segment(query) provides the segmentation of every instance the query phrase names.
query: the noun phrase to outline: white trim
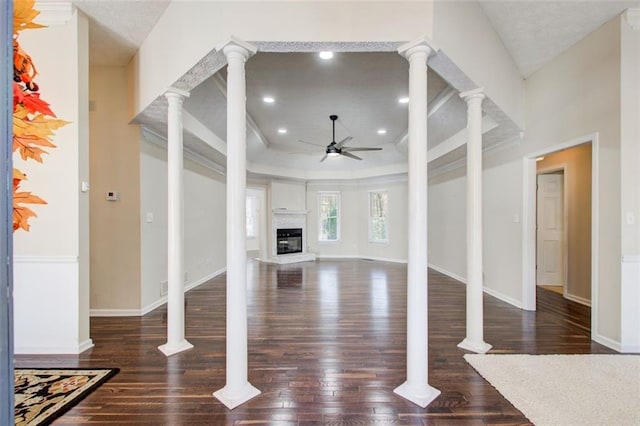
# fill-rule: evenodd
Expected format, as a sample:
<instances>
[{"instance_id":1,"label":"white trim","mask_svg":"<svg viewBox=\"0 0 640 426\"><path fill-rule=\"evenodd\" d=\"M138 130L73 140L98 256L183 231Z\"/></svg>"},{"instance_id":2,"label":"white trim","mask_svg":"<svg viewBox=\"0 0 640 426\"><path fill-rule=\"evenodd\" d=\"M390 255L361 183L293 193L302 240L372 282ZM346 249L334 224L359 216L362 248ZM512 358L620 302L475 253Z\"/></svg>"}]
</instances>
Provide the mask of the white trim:
<instances>
[{"instance_id":1,"label":"white trim","mask_svg":"<svg viewBox=\"0 0 640 426\"><path fill-rule=\"evenodd\" d=\"M523 309L522 303L516 299L506 295L502 293L492 289L485 286L486 287L483 287L484 292L502 301L512 305L520 309Z\"/></svg>"},{"instance_id":2,"label":"white trim","mask_svg":"<svg viewBox=\"0 0 640 426\"><path fill-rule=\"evenodd\" d=\"M317 255L316 258L321 259L328 260L335 259L340 260L344 259L369 261L368 260L374 261L387 262L394 263L407 264L407 259L388 258L380 257L375 257L360 255Z\"/></svg>"},{"instance_id":3,"label":"white trim","mask_svg":"<svg viewBox=\"0 0 640 426\"><path fill-rule=\"evenodd\" d=\"M272 209L272 213L275 214L279 214L298 215L307 215L309 212L309 210L291 210L280 208L275 208L277 209Z\"/></svg>"},{"instance_id":4,"label":"white trim","mask_svg":"<svg viewBox=\"0 0 640 426\"><path fill-rule=\"evenodd\" d=\"M462 283L466 285L467 281L466 278L435 265L428 263L428 268L432 269L453 279Z\"/></svg>"},{"instance_id":5,"label":"white trim","mask_svg":"<svg viewBox=\"0 0 640 426\"><path fill-rule=\"evenodd\" d=\"M140 309L90 309L90 317L120 317L137 316L135 317L143 316L163 305L167 303L167 296L165 295L159 299ZM226 272L226 267L216 271L185 286L184 291L185 293L199 286L225 272Z\"/></svg>"},{"instance_id":6,"label":"white trim","mask_svg":"<svg viewBox=\"0 0 640 426\"><path fill-rule=\"evenodd\" d=\"M95 346L91 338L89 338L79 344L78 347L79 352L77 353L81 353Z\"/></svg>"},{"instance_id":7,"label":"white trim","mask_svg":"<svg viewBox=\"0 0 640 426\"><path fill-rule=\"evenodd\" d=\"M79 354L95 346L91 338L72 346L23 346L15 347L14 352L16 354L43 355L68 355L70 354L75 355Z\"/></svg>"},{"instance_id":8,"label":"white trim","mask_svg":"<svg viewBox=\"0 0 640 426\"><path fill-rule=\"evenodd\" d=\"M565 292L564 297L567 299L580 304L591 307L591 301L585 298L584 298L570 294L571 293L566 293L566 289Z\"/></svg>"},{"instance_id":9,"label":"white trim","mask_svg":"<svg viewBox=\"0 0 640 426\"><path fill-rule=\"evenodd\" d=\"M35 7L40 13L34 20L36 23L47 26L65 25L71 20L75 8L71 2L52 2L38 1Z\"/></svg>"},{"instance_id":10,"label":"white trim","mask_svg":"<svg viewBox=\"0 0 640 426\"><path fill-rule=\"evenodd\" d=\"M487 287L483 285L483 292L500 300L504 302L514 306L520 309L523 309L520 301L495 290ZM466 278L451 272L443 268L436 266L432 264L429 264L428 267L434 270L466 285L467 281Z\"/></svg>"},{"instance_id":11,"label":"white trim","mask_svg":"<svg viewBox=\"0 0 640 426\"><path fill-rule=\"evenodd\" d=\"M621 349L620 352L625 353L640 353L640 345L621 345Z\"/></svg>"},{"instance_id":12,"label":"white trim","mask_svg":"<svg viewBox=\"0 0 640 426\"><path fill-rule=\"evenodd\" d=\"M388 215L389 209L389 191L385 189L380 190L371 190L367 191L368 215L368 219L367 223L368 227L368 243L375 244L389 244L389 237L390 233L389 228L389 219ZM371 195L374 193L378 194L382 193L385 194L385 231L386 239L372 239L372 234Z\"/></svg>"},{"instance_id":13,"label":"white trim","mask_svg":"<svg viewBox=\"0 0 640 426\"><path fill-rule=\"evenodd\" d=\"M14 256L13 259L14 264L19 263L79 263L79 256Z\"/></svg>"},{"instance_id":14,"label":"white trim","mask_svg":"<svg viewBox=\"0 0 640 426\"><path fill-rule=\"evenodd\" d=\"M623 255L622 258L622 262L625 263L640 263L640 255Z\"/></svg>"},{"instance_id":15,"label":"white trim","mask_svg":"<svg viewBox=\"0 0 640 426\"><path fill-rule=\"evenodd\" d=\"M611 339L598 334L594 334L593 331L593 326L592 329L592 340L602 345L619 352L622 352L622 348L620 342L615 341Z\"/></svg>"},{"instance_id":16,"label":"white trim","mask_svg":"<svg viewBox=\"0 0 640 426\"><path fill-rule=\"evenodd\" d=\"M341 209L341 191L317 191L317 241L323 243L327 242L332 243L341 242L341 218L342 214ZM337 209L336 240L325 240L321 239L322 229L322 214L320 202L322 195L337 195Z\"/></svg>"},{"instance_id":17,"label":"white trim","mask_svg":"<svg viewBox=\"0 0 640 426\"><path fill-rule=\"evenodd\" d=\"M624 16L628 24L635 30L640 30L640 8L630 8L625 11Z\"/></svg>"},{"instance_id":18,"label":"white trim","mask_svg":"<svg viewBox=\"0 0 640 426\"><path fill-rule=\"evenodd\" d=\"M527 154L523 158L523 199L522 214L523 218L522 225L522 281L523 309L535 310L535 291L536 287L535 276L535 257L536 231L535 226L536 210L536 188L534 182L536 182L536 158L587 143L591 143L592 151L592 169L591 208L592 212L591 227L592 252L591 257L591 325L591 332L592 340L597 335L598 323L598 259L599 229L598 224L599 216L598 212L599 192L599 132L589 134Z\"/></svg>"}]
</instances>

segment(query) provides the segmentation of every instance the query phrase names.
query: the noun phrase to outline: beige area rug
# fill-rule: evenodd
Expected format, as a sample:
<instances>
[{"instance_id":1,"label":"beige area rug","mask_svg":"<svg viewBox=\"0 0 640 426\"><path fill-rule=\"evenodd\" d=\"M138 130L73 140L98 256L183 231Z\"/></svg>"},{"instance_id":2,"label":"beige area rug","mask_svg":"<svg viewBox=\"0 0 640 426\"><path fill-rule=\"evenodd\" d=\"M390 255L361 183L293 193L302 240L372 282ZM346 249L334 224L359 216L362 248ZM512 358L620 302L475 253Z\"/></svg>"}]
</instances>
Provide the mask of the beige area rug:
<instances>
[{"instance_id":1,"label":"beige area rug","mask_svg":"<svg viewBox=\"0 0 640 426\"><path fill-rule=\"evenodd\" d=\"M640 356L629 355L486 355L467 354L463 358L534 424L538 426L581 425L640 425Z\"/></svg>"}]
</instances>

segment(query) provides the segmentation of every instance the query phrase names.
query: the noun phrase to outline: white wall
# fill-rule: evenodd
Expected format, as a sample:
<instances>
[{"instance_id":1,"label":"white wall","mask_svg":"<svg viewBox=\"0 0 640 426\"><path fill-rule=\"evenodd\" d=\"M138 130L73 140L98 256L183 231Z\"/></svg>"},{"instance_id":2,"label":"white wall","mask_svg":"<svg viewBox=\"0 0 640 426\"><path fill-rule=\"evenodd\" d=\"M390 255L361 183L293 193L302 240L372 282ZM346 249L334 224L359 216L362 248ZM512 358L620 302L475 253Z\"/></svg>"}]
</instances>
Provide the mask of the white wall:
<instances>
[{"instance_id":1,"label":"white wall","mask_svg":"<svg viewBox=\"0 0 640 426\"><path fill-rule=\"evenodd\" d=\"M524 103L524 81L513 60L477 1L435 1L434 6L434 18L433 41L476 85L485 89L485 93L520 127L524 127L525 120Z\"/></svg>"},{"instance_id":2,"label":"white wall","mask_svg":"<svg viewBox=\"0 0 640 426\"><path fill-rule=\"evenodd\" d=\"M48 205L35 205L31 207L39 217L31 219L31 232L17 231L14 235L15 294L14 303L15 353L78 353L92 346L89 331L89 209L88 194L80 192L80 181L88 181L88 25L86 17L75 10L67 22L44 29L22 31L19 39L21 46L32 58L39 73L36 78L42 99L48 102L58 117L71 123L57 131L53 139L58 148L51 149L49 155L44 155L42 164L31 161L23 162L16 153L13 165L29 176L20 189L32 192L47 201Z\"/></svg>"},{"instance_id":3,"label":"white wall","mask_svg":"<svg viewBox=\"0 0 640 426\"><path fill-rule=\"evenodd\" d=\"M347 183L308 183L307 188L307 205L309 212L307 220L309 237L308 241L309 251L315 253L321 257L350 257L367 258L403 262L407 261L407 186L406 181L396 182L365 182ZM340 191L340 240L335 242L318 241L318 193L324 191ZM368 234L368 193L375 190L388 191L388 221L389 243L370 242Z\"/></svg>"},{"instance_id":4,"label":"white wall","mask_svg":"<svg viewBox=\"0 0 640 426\"><path fill-rule=\"evenodd\" d=\"M621 223L620 205L621 199L620 176L620 109L621 101L620 18L615 18L560 55L531 76L526 83L526 118L527 128L523 141L506 149L485 153L483 178L484 256L485 288L490 292L519 306L523 298L521 286L522 278L522 202L523 156L531 156L567 142L593 134L598 134L597 167L600 171L594 190L599 197L597 211L597 241L598 259L594 259L599 286L598 295L597 323L592 325L594 339L613 347L619 347L620 337L621 293L620 289ZM434 189L430 198L430 215L435 205L452 205L445 197L459 199L458 208L464 208L464 180L454 176L435 183L448 191ZM444 250L446 240L443 236L435 241L430 240L431 261L437 260L436 250ZM448 259L446 265L452 269L461 266L466 253L460 250L456 259ZM435 214L444 215L444 211Z\"/></svg>"},{"instance_id":5,"label":"white wall","mask_svg":"<svg viewBox=\"0 0 640 426\"><path fill-rule=\"evenodd\" d=\"M423 35L432 36L433 6L431 1L386 1L366 3L366 14L363 13L363 2L343 1L339 3L319 1L299 2L274 1L254 2L181 1L170 3L164 14L146 39L132 62L137 88L134 103L136 113L140 112L200 60L219 44L233 35L247 41L260 41L273 42L281 46L286 42L328 43L347 42L399 42L413 40Z\"/></svg>"},{"instance_id":6,"label":"white wall","mask_svg":"<svg viewBox=\"0 0 640 426\"><path fill-rule=\"evenodd\" d=\"M622 20L621 31L622 44L621 49L621 170L621 243L622 247L621 286L622 311L621 320L621 345L623 351L640 352L640 185L640 169L637 164L640 157L640 77L640 33L638 17L635 17L636 30L632 28L626 18Z\"/></svg>"},{"instance_id":7,"label":"white wall","mask_svg":"<svg viewBox=\"0 0 640 426\"><path fill-rule=\"evenodd\" d=\"M185 286L190 287L200 284L224 271L226 264L226 190L223 178L213 171L185 158L184 165L184 248L185 270L188 276ZM141 242L142 310L143 314L167 300L160 295L160 283L167 280L167 169L166 150L148 141L141 137L140 144ZM146 218L149 213L153 216L153 222L147 222Z\"/></svg>"}]
</instances>

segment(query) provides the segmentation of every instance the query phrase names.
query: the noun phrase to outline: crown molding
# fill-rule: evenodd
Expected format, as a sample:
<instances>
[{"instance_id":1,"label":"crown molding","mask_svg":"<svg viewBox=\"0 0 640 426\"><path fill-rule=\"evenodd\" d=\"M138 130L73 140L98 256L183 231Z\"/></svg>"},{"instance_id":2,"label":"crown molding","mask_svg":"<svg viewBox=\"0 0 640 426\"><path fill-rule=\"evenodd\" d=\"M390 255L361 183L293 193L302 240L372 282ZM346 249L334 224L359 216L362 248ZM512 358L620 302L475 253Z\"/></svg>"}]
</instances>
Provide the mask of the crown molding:
<instances>
[{"instance_id":1,"label":"crown molding","mask_svg":"<svg viewBox=\"0 0 640 426\"><path fill-rule=\"evenodd\" d=\"M48 2L38 1L35 6L36 10L40 11L40 14L35 18L35 22L42 25L49 26L66 25L71 19L75 8L71 2Z\"/></svg>"}]
</instances>

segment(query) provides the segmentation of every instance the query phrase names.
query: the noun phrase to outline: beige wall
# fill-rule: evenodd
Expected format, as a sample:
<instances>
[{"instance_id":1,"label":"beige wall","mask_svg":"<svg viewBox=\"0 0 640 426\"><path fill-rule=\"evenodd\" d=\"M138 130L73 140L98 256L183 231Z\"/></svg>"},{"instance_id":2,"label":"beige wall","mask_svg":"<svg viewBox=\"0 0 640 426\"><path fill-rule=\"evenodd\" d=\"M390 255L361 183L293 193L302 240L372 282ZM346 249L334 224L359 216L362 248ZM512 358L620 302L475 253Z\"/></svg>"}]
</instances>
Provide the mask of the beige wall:
<instances>
[{"instance_id":1,"label":"beige wall","mask_svg":"<svg viewBox=\"0 0 640 426\"><path fill-rule=\"evenodd\" d=\"M591 301L591 295L591 156L591 144L586 144L545 156L543 160L537 163L538 174L554 170L564 169L565 191L567 227L565 231L567 238L567 273L566 292L569 297L573 296L581 301Z\"/></svg>"},{"instance_id":2,"label":"beige wall","mask_svg":"<svg viewBox=\"0 0 640 426\"><path fill-rule=\"evenodd\" d=\"M141 307L140 246L139 135L139 126L128 124L128 110L127 71L125 67L90 67L90 99L92 107L90 114L90 191L91 305L91 309L137 309ZM104 198L109 190L119 192L119 201L108 201Z\"/></svg>"}]
</instances>

